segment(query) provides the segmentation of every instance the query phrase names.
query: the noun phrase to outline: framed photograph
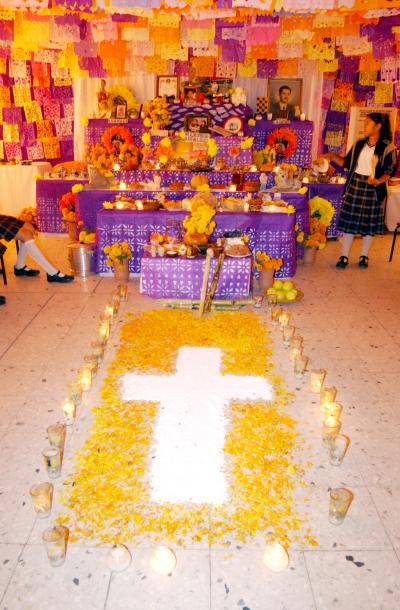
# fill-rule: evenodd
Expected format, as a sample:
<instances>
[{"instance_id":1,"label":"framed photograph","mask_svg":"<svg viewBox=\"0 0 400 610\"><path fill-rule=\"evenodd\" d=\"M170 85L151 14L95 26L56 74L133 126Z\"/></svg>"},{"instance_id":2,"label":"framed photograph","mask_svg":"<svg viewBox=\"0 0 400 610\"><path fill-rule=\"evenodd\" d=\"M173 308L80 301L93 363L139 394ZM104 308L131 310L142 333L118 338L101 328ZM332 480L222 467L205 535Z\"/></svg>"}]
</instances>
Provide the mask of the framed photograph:
<instances>
[{"instance_id":1,"label":"framed photograph","mask_svg":"<svg viewBox=\"0 0 400 610\"><path fill-rule=\"evenodd\" d=\"M223 125L223 128L228 131L233 135L235 135L239 134L239 132L243 131L243 122L241 118L237 116L229 116L225 121Z\"/></svg>"},{"instance_id":2,"label":"framed photograph","mask_svg":"<svg viewBox=\"0 0 400 610\"><path fill-rule=\"evenodd\" d=\"M172 99L174 100L179 97L179 76L167 76L157 76L156 92L156 96L164 96L168 99Z\"/></svg>"},{"instance_id":3,"label":"framed photograph","mask_svg":"<svg viewBox=\"0 0 400 610\"><path fill-rule=\"evenodd\" d=\"M211 119L209 115L205 113L189 113L185 115L184 126L186 131L190 133L208 133L211 125Z\"/></svg>"},{"instance_id":4,"label":"framed photograph","mask_svg":"<svg viewBox=\"0 0 400 610\"><path fill-rule=\"evenodd\" d=\"M125 119L127 114L127 108L126 104L117 104L115 107L115 117L119 119Z\"/></svg>"},{"instance_id":5,"label":"framed photograph","mask_svg":"<svg viewBox=\"0 0 400 610\"><path fill-rule=\"evenodd\" d=\"M268 98L269 102L268 109L268 113L272 115L272 119L282 119L293 120L300 117L302 102L302 87L303 79L299 78L287 78L281 77L279 78L272 78L268 80Z\"/></svg>"}]
</instances>

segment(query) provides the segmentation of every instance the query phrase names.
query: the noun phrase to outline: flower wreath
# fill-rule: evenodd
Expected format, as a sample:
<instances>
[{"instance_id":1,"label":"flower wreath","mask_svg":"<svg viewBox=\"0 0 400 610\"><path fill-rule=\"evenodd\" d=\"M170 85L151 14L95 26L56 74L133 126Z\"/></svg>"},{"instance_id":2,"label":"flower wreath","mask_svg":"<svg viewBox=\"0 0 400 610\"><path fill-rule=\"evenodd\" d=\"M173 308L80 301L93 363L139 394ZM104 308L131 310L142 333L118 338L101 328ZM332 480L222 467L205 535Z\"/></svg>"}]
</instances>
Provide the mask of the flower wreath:
<instances>
[{"instance_id":1,"label":"flower wreath","mask_svg":"<svg viewBox=\"0 0 400 610\"><path fill-rule=\"evenodd\" d=\"M121 126L114 126L107 129L103 134L101 140L104 145L109 153L114 152L119 152L120 147L125 144L129 146L135 143L132 135L130 131L127 127ZM119 147L116 151L115 142L117 141L120 143Z\"/></svg>"},{"instance_id":2,"label":"flower wreath","mask_svg":"<svg viewBox=\"0 0 400 610\"><path fill-rule=\"evenodd\" d=\"M295 152L297 145L297 135L292 129L288 128L279 128L281 129L276 129L268 135L267 144L276 151L276 155L282 155L286 158L289 158Z\"/></svg>"}]
</instances>

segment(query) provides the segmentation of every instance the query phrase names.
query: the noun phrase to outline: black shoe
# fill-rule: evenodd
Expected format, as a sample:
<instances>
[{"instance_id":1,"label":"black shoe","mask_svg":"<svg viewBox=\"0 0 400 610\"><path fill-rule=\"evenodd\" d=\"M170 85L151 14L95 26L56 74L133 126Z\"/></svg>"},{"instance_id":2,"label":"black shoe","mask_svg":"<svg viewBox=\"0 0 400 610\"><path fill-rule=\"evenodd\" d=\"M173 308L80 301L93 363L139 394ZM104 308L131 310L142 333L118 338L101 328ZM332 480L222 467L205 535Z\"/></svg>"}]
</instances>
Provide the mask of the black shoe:
<instances>
[{"instance_id":1,"label":"black shoe","mask_svg":"<svg viewBox=\"0 0 400 610\"><path fill-rule=\"evenodd\" d=\"M20 276L35 277L39 275L41 271L32 269L28 268L30 267L25 266L24 267L19 269L19 268L14 267L14 273L16 276Z\"/></svg>"},{"instance_id":2,"label":"black shoe","mask_svg":"<svg viewBox=\"0 0 400 610\"><path fill-rule=\"evenodd\" d=\"M6 303L6 298L4 296L0 295L0 306L3 305L7 304Z\"/></svg>"},{"instance_id":3,"label":"black shoe","mask_svg":"<svg viewBox=\"0 0 400 610\"><path fill-rule=\"evenodd\" d=\"M341 269L343 269L347 267L348 263L348 257L344 256L341 256L336 264L336 268Z\"/></svg>"},{"instance_id":4,"label":"black shoe","mask_svg":"<svg viewBox=\"0 0 400 610\"><path fill-rule=\"evenodd\" d=\"M73 281L74 280L74 276L70 275L61 275L60 277L60 271L56 272L58 273L52 275L48 274L47 275L47 281L50 283L68 283Z\"/></svg>"},{"instance_id":5,"label":"black shoe","mask_svg":"<svg viewBox=\"0 0 400 610\"><path fill-rule=\"evenodd\" d=\"M368 260L369 262L368 256L360 256L358 266L360 268L364 268L364 269L368 268Z\"/></svg>"}]
</instances>

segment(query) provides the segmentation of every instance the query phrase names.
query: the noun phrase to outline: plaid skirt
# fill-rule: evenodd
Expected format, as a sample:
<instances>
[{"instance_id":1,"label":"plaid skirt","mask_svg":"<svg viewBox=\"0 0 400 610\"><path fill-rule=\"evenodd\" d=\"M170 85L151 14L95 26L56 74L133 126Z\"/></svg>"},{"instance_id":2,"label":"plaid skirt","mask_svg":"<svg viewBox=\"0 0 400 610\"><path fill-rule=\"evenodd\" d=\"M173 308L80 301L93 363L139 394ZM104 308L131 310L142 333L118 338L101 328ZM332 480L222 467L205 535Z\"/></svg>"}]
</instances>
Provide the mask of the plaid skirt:
<instances>
[{"instance_id":1,"label":"plaid skirt","mask_svg":"<svg viewBox=\"0 0 400 610\"><path fill-rule=\"evenodd\" d=\"M12 216L0 215L0 239L5 239L6 241L10 241L15 238L16 235L20 229L24 224L24 222Z\"/></svg>"},{"instance_id":2,"label":"plaid skirt","mask_svg":"<svg viewBox=\"0 0 400 610\"><path fill-rule=\"evenodd\" d=\"M364 176L354 173L344 194L338 226L339 230L345 233L356 234L363 236L380 234L384 234L384 215L383 206L377 196L375 187L367 183L368 176Z\"/></svg>"}]
</instances>

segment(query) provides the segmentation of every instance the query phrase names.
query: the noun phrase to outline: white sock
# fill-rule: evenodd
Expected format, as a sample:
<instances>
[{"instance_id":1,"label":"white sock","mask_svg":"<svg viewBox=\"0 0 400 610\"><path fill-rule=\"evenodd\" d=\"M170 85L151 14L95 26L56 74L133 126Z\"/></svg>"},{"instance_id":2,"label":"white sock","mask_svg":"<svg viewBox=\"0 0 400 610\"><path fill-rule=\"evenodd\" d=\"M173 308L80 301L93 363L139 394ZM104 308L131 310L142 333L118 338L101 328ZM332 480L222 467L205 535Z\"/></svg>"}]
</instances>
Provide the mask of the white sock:
<instances>
[{"instance_id":1,"label":"white sock","mask_svg":"<svg viewBox=\"0 0 400 610\"><path fill-rule=\"evenodd\" d=\"M41 251L33 239L24 243L27 253L45 270L48 274L53 275L57 273L57 269L50 263Z\"/></svg>"},{"instance_id":2,"label":"white sock","mask_svg":"<svg viewBox=\"0 0 400 610\"><path fill-rule=\"evenodd\" d=\"M344 256L348 258L349 256L350 249L354 238L354 234L345 233L343 234L342 243L342 256Z\"/></svg>"},{"instance_id":3,"label":"white sock","mask_svg":"<svg viewBox=\"0 0 400 610\"><path fill-rule=\"evenodd\" d=\"M371 246L373 240L373 236L369 235L367 235L362 237L362 245L361 256L365 256L368 257L368 253Z\"/></svg>"},{"instance_id":4,"label":"white sock","mask_svg":"<svg viewBox=\"0 0 400 610\"><path fill-rule=\"evenodd\" d=\"M19 244L19 250L15 266L17 269L21 269L25 266L25 262L27 254L27 250L24 242L20 241Z\"/></svg>"}]
</instances>

